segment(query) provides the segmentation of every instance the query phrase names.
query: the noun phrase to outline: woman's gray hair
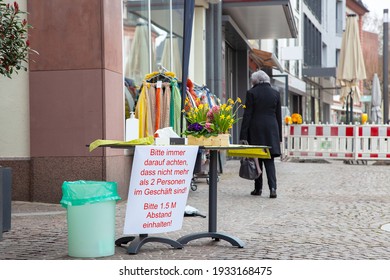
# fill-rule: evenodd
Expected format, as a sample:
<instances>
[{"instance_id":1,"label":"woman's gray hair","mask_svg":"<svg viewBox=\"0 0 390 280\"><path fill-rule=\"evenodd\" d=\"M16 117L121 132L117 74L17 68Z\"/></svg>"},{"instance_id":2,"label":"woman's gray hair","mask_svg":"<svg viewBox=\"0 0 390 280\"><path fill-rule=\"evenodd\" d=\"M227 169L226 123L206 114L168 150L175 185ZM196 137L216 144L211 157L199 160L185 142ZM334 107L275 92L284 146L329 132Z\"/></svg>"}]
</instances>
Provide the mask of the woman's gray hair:
<instances>
[{"instance_id":1,"label":"woman's gray hair","mask_svg":"<svg viewBox=\"0 0 390 280\"><path fill-rule=\"evenodd\" d=\"M270 83L270 78L264 71L260 70L256 72L255 72L251 75L251 79L252 85L255 85L261 83Z\"/></svg>"}]
</instances>

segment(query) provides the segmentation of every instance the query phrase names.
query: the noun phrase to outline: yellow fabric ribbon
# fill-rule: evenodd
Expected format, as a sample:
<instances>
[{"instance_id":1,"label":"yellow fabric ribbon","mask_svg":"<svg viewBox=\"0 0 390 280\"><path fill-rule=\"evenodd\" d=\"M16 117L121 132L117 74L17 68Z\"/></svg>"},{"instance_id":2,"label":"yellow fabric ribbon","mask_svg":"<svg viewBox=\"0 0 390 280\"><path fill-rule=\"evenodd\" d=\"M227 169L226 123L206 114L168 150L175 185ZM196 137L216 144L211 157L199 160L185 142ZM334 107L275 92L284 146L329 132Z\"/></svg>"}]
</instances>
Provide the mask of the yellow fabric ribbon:
<instances>
[{"instance_id":1,"label":"yellow fabric ribbon","mask_svg":"<svg viewBox=\"0 0 390 280\"><path fill-rule=\"evenodd\" d=\"M271 158L269 148L252 147L254 148L240 149L234 149L234 148L227 150L227 155L230 156L237 157L256 158L269 159ZM231 144L230 146L236 146ZM241 145L237 145L238 148Z\"/></svg>"},{"instance_id":2,"label":"yellow fabric ribbon","mask_svg":"<svg viewBox=\"0 0 390 280\"><path fill-rule=\"evenodd\" d=\"M108 140L106 140L98 139L92 142L89 146L89 151L91 152L95 149L100 146L114 145L125 146L129 146L129 147L137 145L150 145L154 143L154 139L153 135L148 137L136 139L129 141Z\"/></svg>"}]
</instances>

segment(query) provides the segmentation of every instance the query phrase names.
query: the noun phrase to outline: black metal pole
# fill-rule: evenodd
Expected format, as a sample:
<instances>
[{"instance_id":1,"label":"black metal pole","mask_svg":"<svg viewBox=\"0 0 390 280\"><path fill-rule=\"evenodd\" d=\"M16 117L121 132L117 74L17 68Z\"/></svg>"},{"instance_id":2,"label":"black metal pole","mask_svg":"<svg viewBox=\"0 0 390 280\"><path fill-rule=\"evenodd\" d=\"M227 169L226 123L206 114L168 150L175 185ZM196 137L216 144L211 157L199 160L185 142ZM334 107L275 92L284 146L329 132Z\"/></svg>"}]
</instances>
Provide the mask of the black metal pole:
<instances>
[{"instance_id":1,"label":"black metal pole","mask_svg":"<svg viewBox=\"0 0 390 280\"><path fill-rule=\"evenodd\" d=\"M351 90L350 95L350 123L354 124L352 123L354 122L353 115L353 93Z\"/></svg>"},{"instance_id":2,"label":"black metal pole","mask_svg":"<svg viewBox=\"0 0 390 280\"><path fill-rule=\"evenodd\" d=\"M206 82L207 86L212 93L215 93L214 80L214 18L214 5L210 5L206 12Z\"/></svg>"},{"instance_id":3,"label":"black metal pole","mask_svg":"<svg viewBox=\"0 0 390 280\"><path fill-rule=\"evenodd\" d=\"M216 96L220 98L224 98L223 94L224 90L222 87L222 69L225 69L222 66L222 2L220 1L216 4L214 4L214 13L213 17L214 23L214 65L214 88Z\"/></svg>"},{"instance_id":4,"label":"black metal pole","mask_svg":"<svg viewBox=\"0 0 390 280\"><path fill-rule=\"evenodd\" d=\"M208 231L211 232L216 232L217 230L217 191L218 173L217 169L218 169L217 163L218 151L216 150L210 150L209 174L209 227Z\"/></svg>"},{"instance_id":5,"label":"black metal pole","mask_svg":"<svg viewBox=\"0 0 390 280\"><path fill-rule=\"evenodd\" d=\"M388 27L389 21L388 9L384 9L383 22L383 102L384 110L383 109L384 118L383 116L384 124L388 124L389 120L389 113L388 92L388 78L389 72L388 63L389 41L389 31Z\"/></svg>"},{"instance_id":6,"label":"black metal pole","mask_svg":"<svg viewBox=\"0 0 390 280\"><path fill-rule=\"evenodd\" d=\"M348 124L349 122L349 94L346 98L346 110L345 112L346 116L345 123Z\"/></svg>"}]
</instances>

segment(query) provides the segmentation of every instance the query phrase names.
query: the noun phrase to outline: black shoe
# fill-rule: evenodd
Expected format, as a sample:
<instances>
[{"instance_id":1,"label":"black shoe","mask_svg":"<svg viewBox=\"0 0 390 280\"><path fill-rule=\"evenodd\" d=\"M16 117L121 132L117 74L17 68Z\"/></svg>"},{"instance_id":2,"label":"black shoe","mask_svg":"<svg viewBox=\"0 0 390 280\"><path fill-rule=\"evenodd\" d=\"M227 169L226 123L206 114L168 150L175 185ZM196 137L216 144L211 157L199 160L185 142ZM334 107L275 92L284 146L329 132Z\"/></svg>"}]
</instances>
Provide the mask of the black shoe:
<instances>
[{"instance_id":1,"label":"black shoe","mask_svg":"<svg viewBox=\"0 0 390 280\"><path fill-rule=\"evenodd\" d=\"M260 190L256 190L255 188L255 190L251 192L251 195L261 196L262 191Z\"/></svg>"},{"instance_id":2,"label":"black shoe","mask_svg":"<svg viewBox=\"0 0 390 280\"><path fill-rule=\"evenodd\" d=\"M270 192L270 198L277 198L276 189L271 189Z\"/></svg>"}]
</instances>

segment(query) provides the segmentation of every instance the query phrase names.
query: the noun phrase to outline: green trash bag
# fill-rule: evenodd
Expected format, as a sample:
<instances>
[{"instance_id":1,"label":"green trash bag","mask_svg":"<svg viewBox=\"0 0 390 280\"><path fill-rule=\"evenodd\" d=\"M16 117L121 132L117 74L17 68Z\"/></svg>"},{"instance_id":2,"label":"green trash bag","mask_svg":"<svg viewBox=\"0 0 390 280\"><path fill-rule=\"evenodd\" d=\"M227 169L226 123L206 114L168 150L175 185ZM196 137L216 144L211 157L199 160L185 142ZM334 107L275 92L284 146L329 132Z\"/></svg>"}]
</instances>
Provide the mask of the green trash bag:
<instances>
[{"instance_id":1,"label":"green trash bag","mask_svg":"<svg viewBox=\"0 0 390 280\"><path fill-rule=\"evenodd\" d=\"M62 186L62 190L63 194L62 198L60 202L63 207L66 208L69 206L77 206L113 200L121 200L117 192L117 182L91 181L87 181L81 180L79 181L73 181L71 182L65 181Z\"/></svg>"}]
</instances>

